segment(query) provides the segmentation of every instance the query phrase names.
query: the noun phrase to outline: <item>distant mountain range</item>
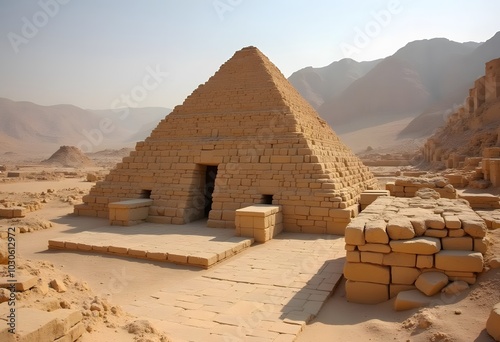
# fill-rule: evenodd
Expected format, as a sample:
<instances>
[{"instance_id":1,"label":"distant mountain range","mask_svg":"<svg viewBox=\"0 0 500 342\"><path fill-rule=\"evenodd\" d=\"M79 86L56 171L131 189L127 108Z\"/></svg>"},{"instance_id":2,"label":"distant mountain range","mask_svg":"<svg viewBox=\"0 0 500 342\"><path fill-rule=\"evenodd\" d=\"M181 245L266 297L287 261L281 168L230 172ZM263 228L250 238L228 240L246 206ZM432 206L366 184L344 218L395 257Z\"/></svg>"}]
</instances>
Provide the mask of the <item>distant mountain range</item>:
<instances>
[{"instance_id":1,"label":"distant mountain range","mask_svg":"<svg viewBox=\"0 0 500 342\"><path fill-rule=\"evenodd\" d=\"M429 136L439 127L443 125L448 114L456 107L463 103L475 79L484 74L484 63L500 56L500 31L495 36L483 43L468 42L460 43L441 38L411 42L388 58L367 62L357 62L351 59L343 59L321 68L308 67L291 74L289 80L341 137L357 152L370 145L376 147L385 143L404 145L409 141L410 145ZM0 97L0 154L12 151L24 153L40 153L42 158L48 157L62 145L78 146L85 152L94 152L111 148L132 147L136 141L144 140L162 119L172 111L167 108L132 108L118 110L87 110L71 105L42 106L29 102L18 102Z\"/></svg>"},{"instance_id":2,"label":"distant mountain range","mask_svg":"<svg viewBox=\"0 0 500 342\"><path fill-rule=\"evenodd\" d=\"M41 153L43 158L49 156L62 145L77 146L85 152L94 152L108 148L121 148L127 146L133 146L134 142L145 139L162 118L172 111L167 108L136 108L120 109L120 111L106 110L91 111L70 105L41 106L30 102L18 102L0 97L0 153L12 151L24 153Z\"/></svg>"},{"instance_id":3,"label":"distant mountain range","mask_svg":"<svg viewBox=\"0 0 500 342\"><path fill-rule=\"evenodd\" d=\"M351 132L407 118L415 118L399 134L399 138L420 138L432 134L435 129L443 124L447 114L451 113L451 108L461 105L468 94L468 89L472 87L474 80L484 74L484 64L489 60L500 57L500 31L483 44L474 42L458 43L443 38L415 41L398 50L395 54L386 58L370 62L357 62L351 59L344 59L322 68L307 67L292 74L289 79L297 89L317 110L322 117L340 134Z\"/></svg>"}]
</instances>

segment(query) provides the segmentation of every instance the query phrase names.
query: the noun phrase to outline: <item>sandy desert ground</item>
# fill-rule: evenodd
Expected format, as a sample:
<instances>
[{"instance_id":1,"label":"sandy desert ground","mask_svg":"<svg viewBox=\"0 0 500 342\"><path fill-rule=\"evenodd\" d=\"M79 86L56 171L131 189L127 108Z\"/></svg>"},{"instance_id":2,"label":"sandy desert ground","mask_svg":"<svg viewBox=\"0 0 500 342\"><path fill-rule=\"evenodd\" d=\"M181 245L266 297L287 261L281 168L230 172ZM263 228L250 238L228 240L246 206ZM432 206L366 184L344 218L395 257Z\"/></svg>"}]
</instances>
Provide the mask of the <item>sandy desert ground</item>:
<instances>
[{"instance_id":1,"label":"sandy desert ground","mask_svg":"<svg viewBox=\"0 0 500 342\"><path fill-rule=\"evenodd\" d=\"M121 307L135 300L152 300L150 295L166 286L188 280L203 271L191 267L93 254L47 250L47 241L66 232L81 231L96 224L96 218L72 217L72 205L78 202L94 183L85 180L85 170L79 170L77 174L52 180L4 182L0 184L0 200L18 202L37 199L42 205L42 209L31 212L24 219L0 219L0 230L5 230L9 226L20 226L33 227L33 231L18 235L18 255L25 271L35 273L47 281L54 278L64 279L68 286L68 292L58 294L52 291L41 300L40 294L31 294L19 298L23 305L46 308L58 303L82 310L87 331L81 341L168 341L168 333L157 330L148 323L126 313ZM453 297L441 296L434 301L431 307L401 312L395 312L392 308L393 300L377 305L364 305L348 303L345 297L344 282L340 284L325 304L319 314L298 336L297 341L463 341L494 341L485 331L485 324L493 304L500 302L500 274L498 269L489 269L480 276L477 283L461 294ZM489 232L490 247L487 257L488 262L498 257L500 250L500 230ZM94 303L107 308L100 316L87 309ZM46 174L53 174L55 170L46 170Z\"/></svg>"}]
</instances>

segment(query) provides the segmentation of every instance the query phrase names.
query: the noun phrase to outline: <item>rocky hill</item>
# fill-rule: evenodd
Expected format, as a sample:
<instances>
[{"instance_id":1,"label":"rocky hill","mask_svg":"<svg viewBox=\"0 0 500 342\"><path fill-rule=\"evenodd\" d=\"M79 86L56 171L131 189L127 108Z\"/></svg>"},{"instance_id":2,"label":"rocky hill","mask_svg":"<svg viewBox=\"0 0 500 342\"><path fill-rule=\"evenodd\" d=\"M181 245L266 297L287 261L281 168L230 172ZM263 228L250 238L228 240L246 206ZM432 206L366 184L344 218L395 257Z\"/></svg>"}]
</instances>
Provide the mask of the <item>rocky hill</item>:
<instances>
[{"instance_id":1,"label":"rocky hill","mask_svg":"<svg viewBox=\"0 0 500 342\"><path fill-rule=\"evenodd\" d=\"M44 164L55 166L70 167L74 168L87 167L95 166L95 163L79 149L74 146L61 146L51 157L41 162Z\"/></svg>"},{"instance_id":2,"label":"rocky hill","mask_svg":"<svg viewBox=\"0 0 500 342\"><path fill-rule=\"evenodd\" d=\"M364 76L380 62L380 60L368 62L358 62L352 59L346 58L321 68L306 67L292 74L288 79L294 86L311 104L316 110L324 103L329 100L338 96L355 81Z\"/></svg>"}]
</instances>

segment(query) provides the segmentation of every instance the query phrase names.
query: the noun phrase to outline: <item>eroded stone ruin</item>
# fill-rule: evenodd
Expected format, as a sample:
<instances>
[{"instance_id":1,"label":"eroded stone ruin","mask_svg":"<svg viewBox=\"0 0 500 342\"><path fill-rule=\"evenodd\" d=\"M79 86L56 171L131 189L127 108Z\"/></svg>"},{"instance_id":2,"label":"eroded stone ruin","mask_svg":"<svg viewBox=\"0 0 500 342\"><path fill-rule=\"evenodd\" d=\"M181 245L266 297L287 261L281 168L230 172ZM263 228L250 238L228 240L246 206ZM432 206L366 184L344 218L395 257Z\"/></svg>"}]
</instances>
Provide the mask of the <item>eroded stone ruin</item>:
<instances>
[{"instance_id":1,"label":"eroded stone ruin","mask_svg":"<svg viewBox=\"0 0 500 342\"><path fill-rule=\"evenodd\" d=\"M485 75L475 81L463 106L459 107L454 113L450 115L445 126L438 130L435 135L428 139L422 151L424 160L432 165L449 169L459 169L465 171L454 175L456 179L453 185L464 186L469 185L476 188L485 188L491 185L495 187L500 186L500 114L500 58L489 61L485 67Z\"/></svg>"},{"instance_id":2,"label":"eroded stone ruin","mask_svg":"<svg viewBox=\"0 0 500 342\"><path fill-rule=\"evenodd\" d=\"M416 197L410 198L402 198L383 196L375 201L347 226L345 235L346 249L346 262L343 275L347 278L346 289L347 299L353 302L371 304L383 302L397 296L394 309L401 310L408 309L427 304L425 297L435 295L451 283L457 281L474 285L478 273L482 272L484 264L483 256L487 248L486 234L487 226L481 217L463 200L441 198L433 199Z\"/></svg>"},{"instance_id":3,"label":"eroded stone ruin","mask_svg":"<svg viewBox=\"0 0 500 342\"><path fill-rule=\"evenodd\" d=\"M274 65L257 48L247 47L237 52L205 84L201 85L179 106L162 121L145 141L137 143L136 149L112 170L105 180L97 183L84 198L84 204L75 206L75 214L109 218L109 203L133 199L148 198L152 200L146 219L151 222L181 224L208 217L208 226L235 228L235 210L254 204L271 204L280 206L283 214L283 229L289 231L312 233L342 233L351 219L357 212L359 197L363 190L377 188L377 182L366 166L343 144L329 126L299 94Z\"/></svg>"}]
</instances>

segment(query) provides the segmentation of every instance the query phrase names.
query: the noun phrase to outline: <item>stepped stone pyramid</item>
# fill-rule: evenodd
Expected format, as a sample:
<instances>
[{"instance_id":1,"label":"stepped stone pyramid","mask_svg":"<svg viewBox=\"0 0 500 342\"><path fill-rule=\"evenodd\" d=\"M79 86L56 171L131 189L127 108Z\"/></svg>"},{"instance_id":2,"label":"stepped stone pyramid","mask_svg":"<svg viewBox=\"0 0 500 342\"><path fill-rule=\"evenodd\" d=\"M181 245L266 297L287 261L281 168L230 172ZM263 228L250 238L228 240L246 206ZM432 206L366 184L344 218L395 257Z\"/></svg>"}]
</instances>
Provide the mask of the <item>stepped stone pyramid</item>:
<instances>
[{"instance_id":1,"label":"stepped stone pyramid","mask_svg":"<svg viewBox=\"0 0 500 342\"><path fill-rule=\"evenodd\" d=\"M201 85L181 104L162 120L145 141L137 143L135 150L111 171L104 181L98 182L84 198L84 203L74 208L77 215L108 217L108 203L137 198L152 198L153 204L149 209L148 222L181 224L207 217L209 227L235 228L235 210L258 203L280 205L283 213L284 230L297 232L342 233L351 217L355 215L360 192L377 187L377 181L367 168L339 139L328 125L286 79L274 64L255 47L246 47L234 54L205 84Z\"/></svg>"}]
</instances>

